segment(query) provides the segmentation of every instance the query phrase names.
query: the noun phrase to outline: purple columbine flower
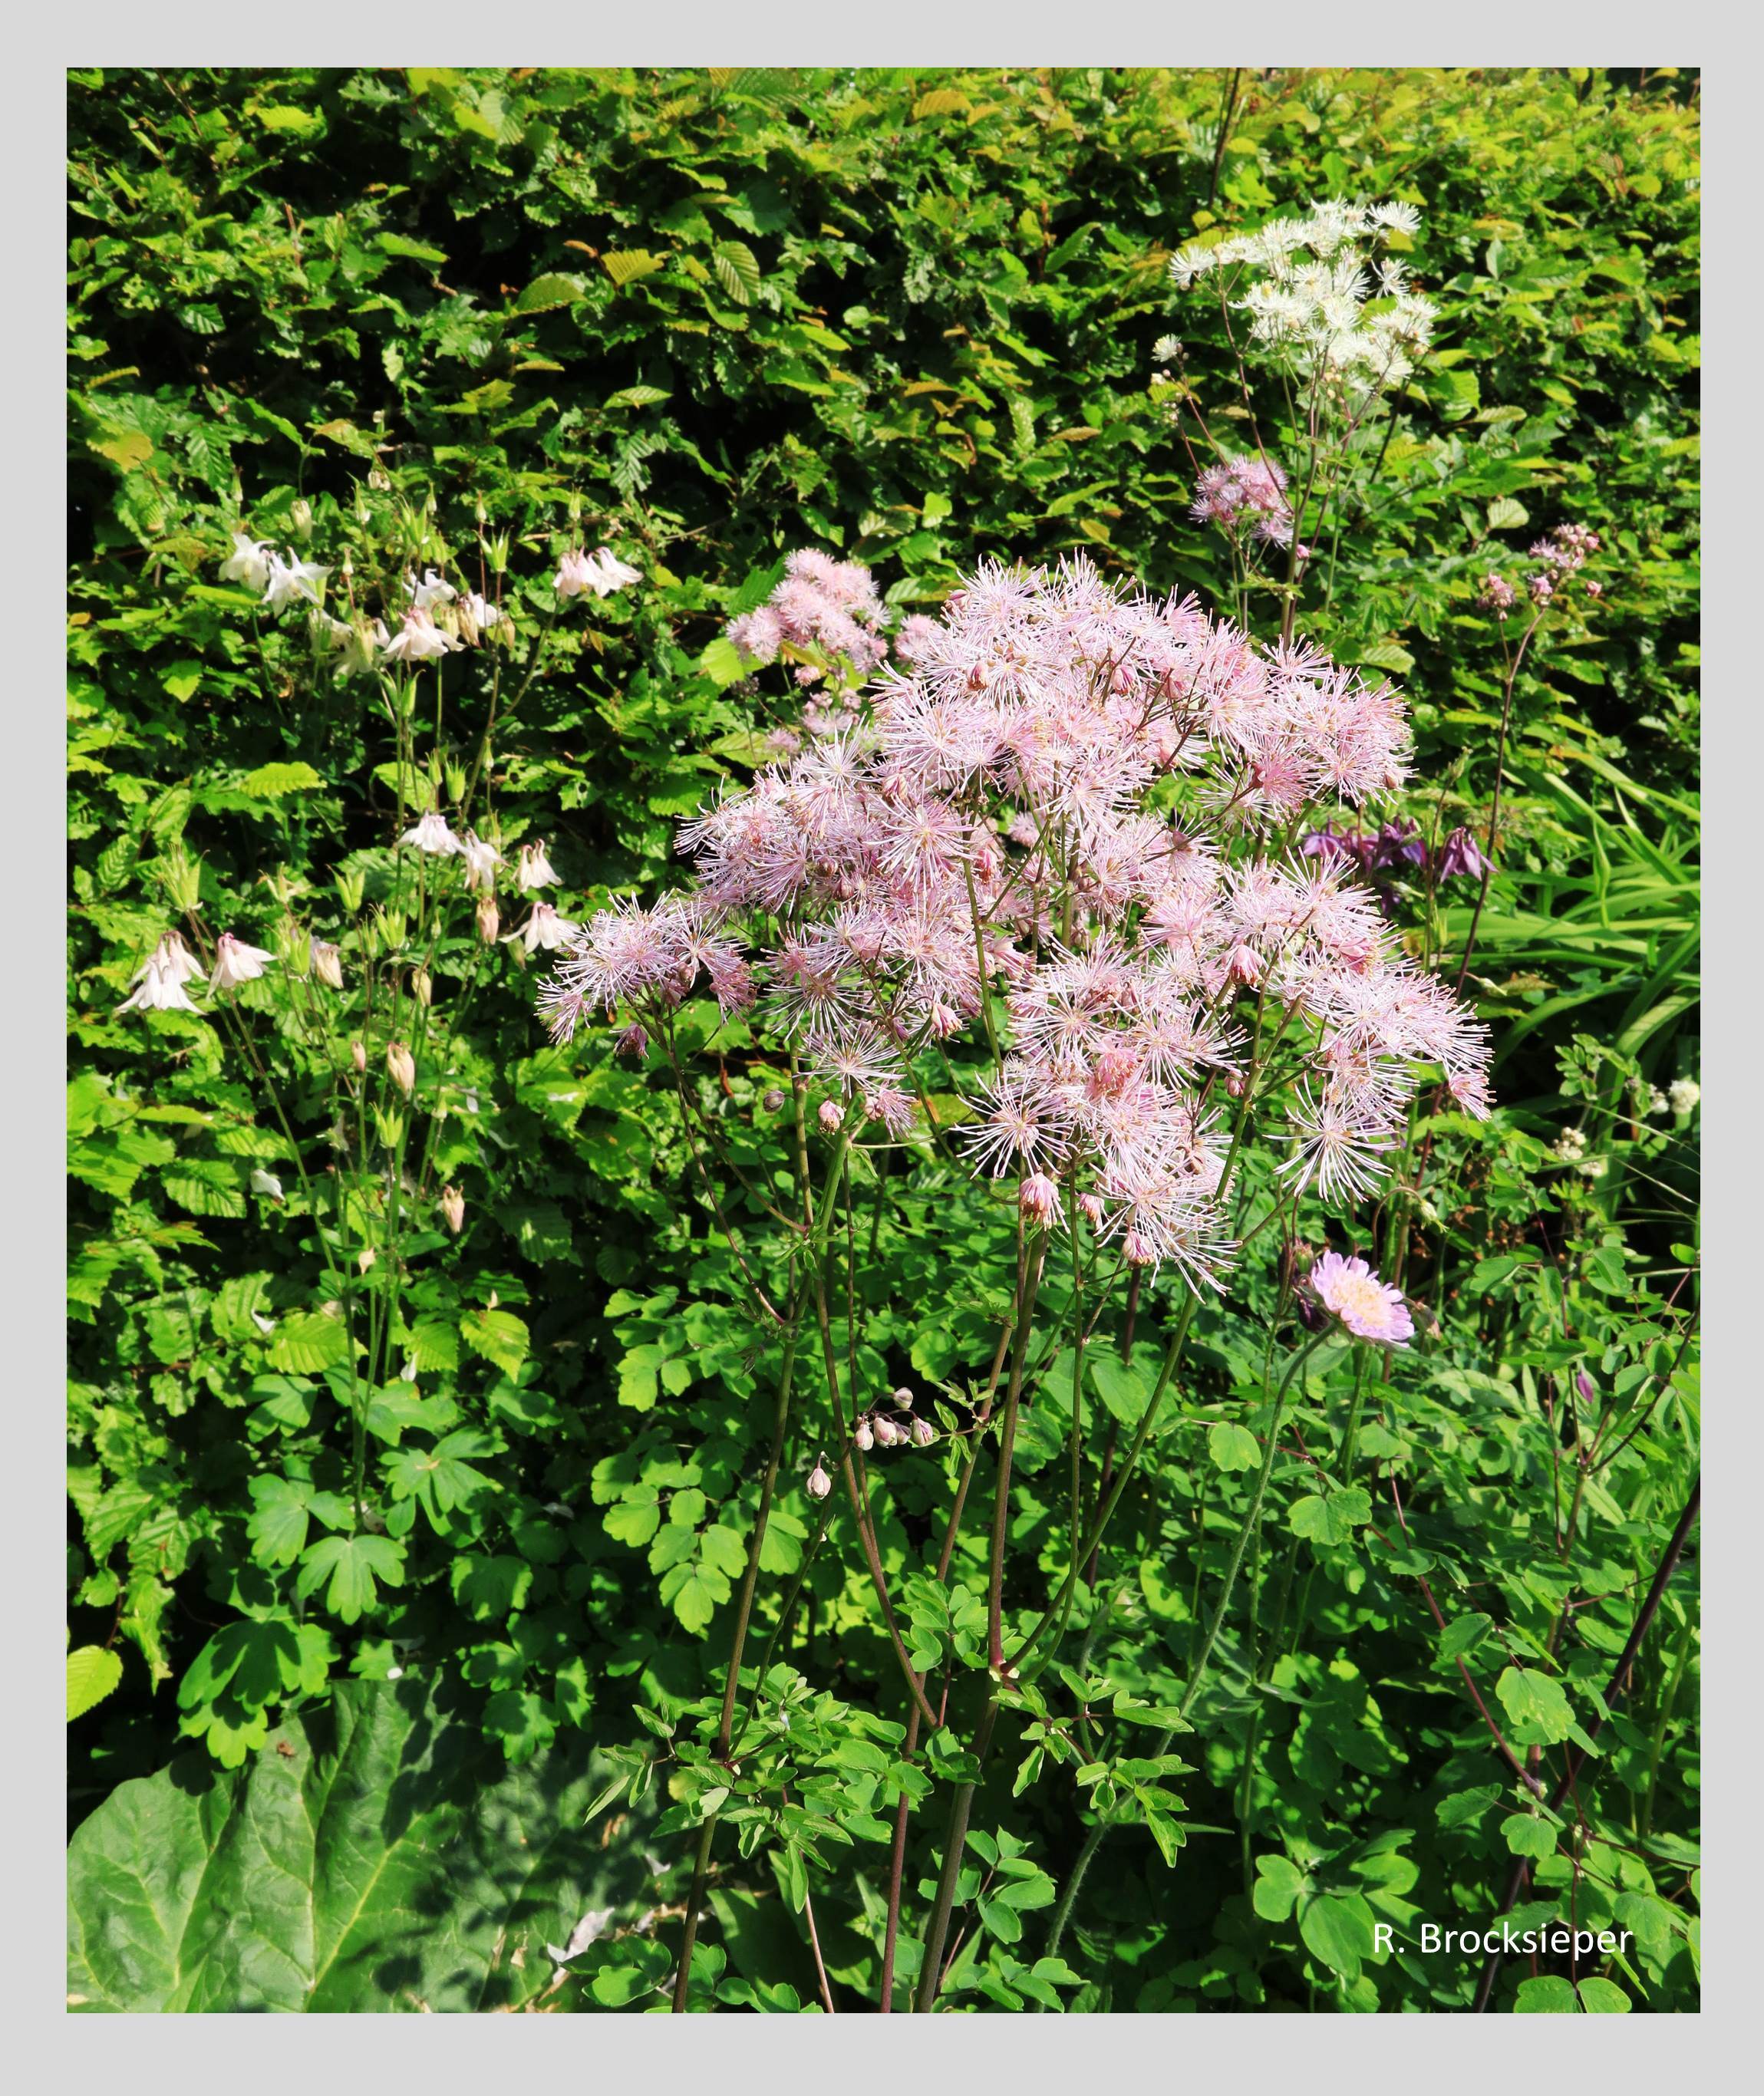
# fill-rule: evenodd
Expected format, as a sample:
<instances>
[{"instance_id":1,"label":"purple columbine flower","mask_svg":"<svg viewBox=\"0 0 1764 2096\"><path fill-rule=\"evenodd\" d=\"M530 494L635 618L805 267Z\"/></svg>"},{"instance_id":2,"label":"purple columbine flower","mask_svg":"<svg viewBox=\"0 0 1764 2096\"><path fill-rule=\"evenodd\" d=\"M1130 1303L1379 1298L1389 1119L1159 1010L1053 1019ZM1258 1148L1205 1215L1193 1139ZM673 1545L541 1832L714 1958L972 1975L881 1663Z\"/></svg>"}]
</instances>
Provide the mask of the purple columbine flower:
<instances>
[{"instance_id":1,"label":"purple columbine flower","mask_svg":"<svg viewBox=\"0 0 1764 2096\"><path fill-rule=\"evenodd\" d=\"M1463 876L1479 879L1489 870L1489 862L1468 830L1461 826L1450 833L1439 856L1438 876L1443 880Z\"/></svg>"}]
</instances>

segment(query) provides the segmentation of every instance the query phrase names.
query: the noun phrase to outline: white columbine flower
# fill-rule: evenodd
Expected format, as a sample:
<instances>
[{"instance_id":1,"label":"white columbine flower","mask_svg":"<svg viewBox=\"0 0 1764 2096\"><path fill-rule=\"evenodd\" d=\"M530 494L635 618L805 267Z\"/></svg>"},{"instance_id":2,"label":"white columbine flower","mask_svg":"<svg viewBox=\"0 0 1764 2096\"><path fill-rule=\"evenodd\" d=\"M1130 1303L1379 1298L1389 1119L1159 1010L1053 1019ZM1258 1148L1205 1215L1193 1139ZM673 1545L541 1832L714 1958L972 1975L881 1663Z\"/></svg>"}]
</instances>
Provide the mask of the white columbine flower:
<instances>
[{"instance_id":1,"label":"white columbine flower","mask_svg":"<svg viewBox=\"0 0 1764 2096\"><path fill-rule=\"evenodd\" d=\"M264 600L271 609L278 609L291 601L303 600L315 605L320 604L324 581L330 571L328 567L296 560L290 548L286 561L273 552L269 554L266 569Z\"/></svg>"},{"instance_id":2,"label":"white columbine flower","mask_svg":"<svg viewBox=\"0 0 1764 2096\"><path fill-rule=\"evenodd\" d=\"M402 834L398 841L400 845L409 844L426 853L439 855L458 855L466 849L439 811L432 810L423 814L413 827Z\"/></svg>"},{"instance_id":3,"label":"white columbine flower","mask_svg":"<svg viewBox=\"0 0 1764 2096\"><path fill-rule=\"evenodd\" d=\"M273 1200L281 1200L283 1192L282 1185L278 1177L260 1167L252 1169L250 1182L252 1190Z\"/></svg>"},{"instance_id":4,"label":"white columbine flower","mask_svg":"<svg viewBox=\"0 0 1764 2096\"><path fill-rule=\"evenodd\" d=\"M155 969L177 983L202 979L207 972L203 964L186 945L175 928L164 933L149 959L131 978L131 982L140 983L150 971Z\"/></svg>"},{"instance_id":5,"label":"white columbine flower","mask_svg":"<svg viewBox=\"0 0 1764 2096\"><path fill-rule=\"evenodd\" d=\"M495 869L503 862L501 855L493 845L478 839L474 832L469 829L461 849L466 862L466 884L469 889L493 886Z\"/></svg>"},{"instance_id":6,"label":"white columbine flower","mask_svg":"<svg viewBox=\"0 0 1764 2096\"><path fill-rule=\"evenodd\" d=\"M539 950L551 950L564 945L578 936L580 926L558 915L552 904L535 901L526 923L503 937L502 943L520 941L529 954Z\"/></svg>"},{"instance_id":7,"label":"white columbine flower","mask_svg":"<svg viewBox=\"0 0 1764 2096\"><path fill-rule=\"evenodd\" d=\"M263 976L264 967L275 959L270 952L248 945L228 932L222 932L217 941L217 958L210 980L210 988L216 990L229 989Z\"/></svg>"},{"instance_id":8,"label":"white columbine flower","mask_svg":"<svg viewBox=\"0 0 1764 2096\"><path fill-rule=\"evenodd\" d=\"M557 884L559 877L548 859L544 840L522 845L517 862L516 879L517 890L524 893L544 884Z\"/></svg>"},{"instance_id":9,"label":"white columbine flower","mask_svg":"<svg viewBox=\"0 0 1764 2096\"><path fill-rule=\"evenodd\" d=\"M194 1012L199 1009L189 998L178 976L161 965L155 956L138 974L138 985L116 1011L175 1009Z\"/></svg>"},{"instance_id":10,"label":"white columbine flower","mask_svg":"<svg viewBox=\"0 0 1764 2096\"><path fill-rule=\"evenodd\" d=\"M499 607L491 604L479 593L474 592L459 600L457 610L463 637L469 642L475 643L482 634L501 621L504 616Z\"/></svg>"},{"instance_id":11,"label":"white columbine flower","mask_svg":"<svg viewBox=\"0 0 1764 2096\"><path fill-rule=\"evenodd\" d=\"M309 935L309 952L312 972L321 981L334 989L342 989L343 982L340 949L336 944L321 941L314 935Z\"/></svg>"},{"instance_id":12,"label":"white columbine flower","mask_svg":"<svg viewBox=\"0 0 1764 2096\"><path fill-rule=\"evenodd\" d=\"M400 632L384 644L383 653L388 658L403 661L418 661L435 658L457 649L462 644L436 625L427 609L417 608L405 614Z\"/></svg>"},{"instance_id":13,"label":"white columbine flower","mask_svg":"<svg viewBox=\"0 0 1764 2096\"><path fill-rule=\"evenodd\" d=\"M459 593L433 569L426 570L421 581L407 578L406 589L417 610L429 611L436 605L452 602Z\"/></svg>"},{"instance_id":14,"label":"white columbine flower","mask_svg":"<svg viewBox=\"0 0 1764 2096\"><path fill-rule=\"evenodd\" d=\"M252 540L247 533L237 532L232 534L234 552L219 570L221 581L238 581L254 592L262 592L270 578L270 557L267 545Z\"/></svg>"},{"instance_id":15,"label":"white columbine flower","mask_svg":"<svg viewBox=\"0 0 1764 2096\"><path fill-rule=\"evenodd\" d=\"M608 547L601 546L591 557L578 548L565 555L561 561L555 584L560 594L568 598L589 590L602 599L618 589L640 580L640 571L617 559Z\"/></svg>"}]
</instances>

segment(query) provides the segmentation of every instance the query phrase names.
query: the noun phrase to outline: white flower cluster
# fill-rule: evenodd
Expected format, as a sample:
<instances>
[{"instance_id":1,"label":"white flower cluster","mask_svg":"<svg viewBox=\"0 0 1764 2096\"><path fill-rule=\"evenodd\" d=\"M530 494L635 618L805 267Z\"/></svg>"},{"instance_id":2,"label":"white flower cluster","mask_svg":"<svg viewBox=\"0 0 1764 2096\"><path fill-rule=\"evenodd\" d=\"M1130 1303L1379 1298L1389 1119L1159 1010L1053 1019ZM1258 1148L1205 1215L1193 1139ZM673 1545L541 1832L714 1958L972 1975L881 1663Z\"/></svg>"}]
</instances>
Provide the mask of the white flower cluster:
<instances>
[{"instance_id":1,"label":"white flower cluster","mask_svg":"<svg viewBox=\"0 0 1764 2096\"><path fill-rule=\"evenodd\" d=\"M1207 273L1243 269L1256 273L1233 304L1248 315L1253 339L1290 355L1299 368L1332 372L1360 391L1371 393L1402 382L1430 341L1436 314L1433 303L1409 287L1404 265L1393 255L1369 260L1363 243L1399 233L1407 237L1419 229L1420 212L1412 205L1391 201L1364 207L1329 199L1312 204L1307 216L1275 219L1253 232L1186 246L1172 260L1172 274L1184 290Z\"/></svg>"}]
</instances>

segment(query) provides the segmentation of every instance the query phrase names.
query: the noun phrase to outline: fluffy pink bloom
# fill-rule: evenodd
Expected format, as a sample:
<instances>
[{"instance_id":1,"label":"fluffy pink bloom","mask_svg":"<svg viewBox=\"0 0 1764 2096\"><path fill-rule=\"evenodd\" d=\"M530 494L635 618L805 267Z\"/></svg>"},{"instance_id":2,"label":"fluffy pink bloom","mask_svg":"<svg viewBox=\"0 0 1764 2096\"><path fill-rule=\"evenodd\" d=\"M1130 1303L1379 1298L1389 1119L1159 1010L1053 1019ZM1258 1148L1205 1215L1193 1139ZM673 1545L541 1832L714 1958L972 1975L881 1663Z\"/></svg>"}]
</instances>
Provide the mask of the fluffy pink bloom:
<instances>
[{"instance_id":1,"label":"fluffy pink bloom","mask_svg":"<svg viewBox=\"0 0 1764 2096\"><path fill-rule=\"evenodd\" d=\"M1290 544L1294 518L1286 493L1286 475L1277 463L1264 457L1233 456L1204 469L1198 478L1191 515L1199 522L1214 522L1229 531L1247 522L1252 525L1255 535L1282 546Z\"/></svg>"},{"instance_id":2,"label":"fluffy pink bloom","mask_svg":"<svg viewBox=\"0 0 1764 2096\"><path fill-rule=\"evenodd\" d=\"M1413 1321L1399 1290L1381 1281L1363 1259L1327 1252L1312 1267L1309 1281L1319 1299L1355 1336L1388 1346L1405 1346L1413 1336Z\"/></svg>"}]
</instances>

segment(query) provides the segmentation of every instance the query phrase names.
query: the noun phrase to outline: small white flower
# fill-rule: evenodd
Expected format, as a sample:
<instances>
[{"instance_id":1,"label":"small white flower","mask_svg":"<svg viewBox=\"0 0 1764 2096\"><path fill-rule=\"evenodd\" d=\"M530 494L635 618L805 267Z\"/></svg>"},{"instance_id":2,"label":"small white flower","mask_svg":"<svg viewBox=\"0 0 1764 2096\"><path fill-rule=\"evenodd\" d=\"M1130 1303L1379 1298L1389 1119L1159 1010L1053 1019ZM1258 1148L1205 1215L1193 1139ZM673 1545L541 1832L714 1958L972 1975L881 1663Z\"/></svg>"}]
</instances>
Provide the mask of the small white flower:
<instances>
[{"instance_id":1,"label":"small white flower","mask_svg":"<svg viewBox=\"0 0 1764 2096\"><path fill-rule=\"evenodd\" d=\"M591 556L579 548L565 554L561 561L555 586L559 594L569 598L589 590L602 599L618 589L640 580L640 571L619 561L603 545Z\"/></svg>"},{"instance_id":2,"label":"small white flower","mask_svg":"<svg viewBox=\"0 0 1764 2096\"><path fill-rule=\"evenodd\" d=\"M1681 1117L1688 1116L1699 1103L1701 1097L1700 1085L1693 1080L1682 1077L1674 1081L1668 1088L1667 1098L1674 1116Z\"/></svg>"},{"instance_id":3,"label":"small white flower","mask_svg":"<svg viewBox=\"0 0 1764 2096\"><path fill-rule=\"evenodd\" d=\"M210 988L216 990L230 989L261 976L266 966L272 963L275 957L269 952L251 945L224 932L217 940L217 958L210 979Z\"/></svg>"},{"instance_id":4,"label":"small white flower","mask_svg":"<svg viewBox=\"0 0 1764 2096\"><path fill-rule=\"evenodd\" d=\"M264 590L270 577L270 557L268 545L254 541L246 533L236 532L232 535L234 552L220 569L220 580L241 582L249 589L258 593Z\"/></svg>"},{"instance_id":5,"label":"small white flower","mask_svg":"<svg viewBox=\"0 0 1764 2096\"><path fill-rule=\"evenodd\" d=\"M544 839L522 845L518 857L516 878L517 890L523 893L543 885L557 884L559 877L548 859Z\"/></svg>"},{"instance_id":6,"label":"small white flower","mask_svg":"<svg viewBox=\"0 0 1764 2096\"><path fill-rule=\"evenodd\" d=\"M250 1178L250 1185L253 1191L274 1200L281 1200L283 1194L282 1184L278 1177L260 1167L253 1168Z\"/></svg>"},{"instance_id":7,"label":"small white flower","mask_svg":"<svg viewBox=\"0 0 1764 2096\"><path fill-rule=\"evenodd\" d=\"M265 578L264 600L271 609L278 609L290 602L303 600L317 606L321 601L323 584L330 570L328 567L296 560L290 548L286 561L273 552L269 557Z\"/></svg>"},{"instance_id":8,"label":"small white flower","mask_svg":"<svg viewBox=\"0 0 1764 2096\"><path fill-rule=\"evenodd\" d=\"M465 852L465 847L439 811L432 810L423 814L413 827L400 835L400 845L412 845L425 853L439 855L457 855Z\"/></svg>"},{"instance_id":9,"label":"small white flower","mask_svg":"<svg viewBox=\"0 0 1764 2096\"><path fill-rule=\"evenodd\" d=\"M1412 204L1393 200L1382 202L1371 207L1367 216L1372 225L1411 237L1419 230L1422 217L1419 209Z\"/></svg>"},{"instance_id":10,"label":"small white flower","mask_svg":"<svg viewBox=\"0 0 1764 2096\"><path fill-rule=\"evenodd\" d=\"M407 578L406 588L417 610L430 611L435 605L452 602L459 593L433 569L426 570L421 581Z\"/></svg>"},{"instance_id":11,"label":"small white flower","mask_svg":"<svg viewBox=\"0 0 1764 2096\"><path fill-rule=\"evenodd\" d=\"M478 839L473 831L468 829L461 849L466 866L466 884L469 889L493 886L496 868L503 863L501 855L494 845Z\"/></svg>"},{"instance_id":12,"label":"small white flower","mask_svg":"<svg viewBox=\"0 0 1764 2096\"><path fill-rule=\"evenodd\" d=\"M177 983L203 978L207 972L203 964L186 947L176 929L165 932L149 959L131 976L131 982L140 983L151 969L156 969Z\"/></svg>"},{"instance_id":13,"label":"small white flower","mask_svg":"<svg viewBox=\"0 0 1764 2096\"><path fill-rule=\"evenodd\" d=\"M277 1321L262 1312L254 1309L251 1313L252 1321L260 1333L267 1336L277 1329Z\"/></svg>"},{"instance_id":14,"label":"small white flower","mask_svg":"<svg viewBox=\"0 0 1764 2096\"><path fill-rule=\"evenodd\" d=\"M528 954L539 950L550 950L566 945L579 934L580 926L559 915L552 904L535 901L526 924L503 937L502 943L521 941Z\"/></svg>"},{"instance_id":15,"label":"small white flower","mask_svg":"<svg viewBox=\"0 0 1764 2096\"><path fill-rule=\"evenodd\" d=\"M1561 1161L1570 1164L1578 1163L1586 1154L1587 1146L1585 1136L1578 1128L1570 1127L1563 1130L1554 1147L1553 1155Z\"/></svg>"}]
</instances>

